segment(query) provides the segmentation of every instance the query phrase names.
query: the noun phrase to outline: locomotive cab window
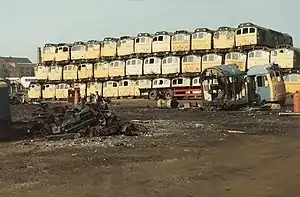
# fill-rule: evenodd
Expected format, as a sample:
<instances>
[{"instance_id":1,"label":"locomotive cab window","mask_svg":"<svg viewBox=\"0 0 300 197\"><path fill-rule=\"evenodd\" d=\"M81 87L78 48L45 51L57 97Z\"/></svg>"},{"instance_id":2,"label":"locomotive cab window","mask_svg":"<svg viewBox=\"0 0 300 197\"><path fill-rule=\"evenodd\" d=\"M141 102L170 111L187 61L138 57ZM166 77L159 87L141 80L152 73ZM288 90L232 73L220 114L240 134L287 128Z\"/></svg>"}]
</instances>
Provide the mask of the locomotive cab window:
<instances>
[{"instance_id":1,"label":"locomotive cab window","mask_svg":"<svg viewBox=\"0 0 300 197\"><path fill-rule=\"evenodd\" d=\"M172 83L174 85L178 84L177 83L177 80L175 78Z\"/></svg>"},{"instance_id":2,"label":"locomotive cab window","mask_svg":"<svg viewBox=\"0 0 300 197\"><path fill-rule=\"evenodd\" d=\"M248 32L248 28L243 28L243 34L247 34Z\"/></svg>"},{"instance_id":3,"label":"locomotive cab window","mask_svg":"<svg viewBox=\"0 0 300 197\"><path fill-rule=\"evenodd\" d=\"M149 60L149 64L154 64L154 58L152 58Z\"/></svg>"},{"instance_id":4,"label":"locomotive cab window","mask_svg":"<svg viewBox=\"0 0 300 197\"><path fill-rule=\"evenodd\" d=\"M251 27L250 29L249 27L249 33L255 33L255 28Z\"/></svg>"},{"instance_id":5,"label":"locomotive cab window","mask_svg":"<svg viewBox=\"0 0 300 197\"><path fill-rule=\"evenodd\" d=\"M266 77L262 76L257 76L256 80L257 78L257 86L260 87L264 87L265 85L265 79L264 78Z\"/></svg>"},{"instance_id":6,"label":"locomotive cab window","mask_svg":"<svg viewBox=\"0 0 300 197\"><path fill-rule=\"evenodd\" d=\"M183 84L183 79L178 79L177 82L178 80L178 84Z\"/></svg>"},{"instance_id":7,"label":"locomotive cab window","mask_svg":"<svg viewBox=\"0 0 300 197\"><path fill-rule=\"evenodd\" d=\"M163 85L163 80L159 80L159 85Z\"/></svg>"},{"instance_id":8,"label":"locomotive cab window","mask_svg":"<svg viewBox=\"0 0 300 197\"><path fill-rule=\"evenodd\" d=\"M164 36L158 36L158 41L163 41L164 40Z\"/></svg>"},{"instance_id":9,"label":"locomotive cab window","mask_svg":"<svg viewBox=\"0 0 300 197\"><path fill-rule=\"evenodd\" d=\"M239 31L238 29L236 34L238 35L241 35L242 32L240 28Z\"/></svg>"},{"instance_id":10,"label":"locomotive cab window","mask_svg":"<svg viewBox=\"0 0 300 197\"><path fill-rule=\"evenodd\" d=\"M63 52L68 52L69 50L69 48L67 47L63 47Z\"/></svg>"},{"instance_id":11,"label":"locomotive cab window","mask_svg":"<svg viewBox=\"0 0 300 197\"><path fill-rule=\"evenodd\" d=\"M113 82L113 87L117 87L117 83L115 82Z\"/></svg>"},{"instance_id":12,"label":"locomotive cab window","mask_svg":"<svg viewBox=\"0 0 300 197\"><path fill-rule=\"evenodd\" d=\"M128 81L124 81L124 86L128 86L129 85Z\"/></svg>"}]
</instances>

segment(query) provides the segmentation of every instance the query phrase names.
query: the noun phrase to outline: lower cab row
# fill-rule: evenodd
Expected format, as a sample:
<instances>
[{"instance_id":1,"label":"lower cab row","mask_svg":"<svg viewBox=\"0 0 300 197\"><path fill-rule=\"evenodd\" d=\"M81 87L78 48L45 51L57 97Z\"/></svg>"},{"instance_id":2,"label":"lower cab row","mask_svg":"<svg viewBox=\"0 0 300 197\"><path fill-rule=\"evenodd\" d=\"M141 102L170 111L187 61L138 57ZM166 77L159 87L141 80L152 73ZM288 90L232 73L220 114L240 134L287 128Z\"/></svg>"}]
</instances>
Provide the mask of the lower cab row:
<instances>
[{"instance_id":1,"label":"lower cab row","mask_svg":"<svg viewBox=\"0 0 300 197\"><path fill-rule=\"evenodd\" d=\"M198 97L201 95L200 86L200 77L191 78L179 77L171 79L164 78L160 78L152 80L147 79L137 80L108 81L103 83L99 82L78 83L70 84L60 83L62 84L47 84L41 85L36 83L32 83L29 88L28 93L28 99L31 100L45 99L46 100L62 100L70 98L70 92L76 87L80 89L80 95L82 98L91 96L92 94L96 94L96 92L106 98L131 97L147 97L151 99L156 99L160 96L165 96L166 98L179 97L184 97L187 95Z\"/></svg>"}]
</instances>

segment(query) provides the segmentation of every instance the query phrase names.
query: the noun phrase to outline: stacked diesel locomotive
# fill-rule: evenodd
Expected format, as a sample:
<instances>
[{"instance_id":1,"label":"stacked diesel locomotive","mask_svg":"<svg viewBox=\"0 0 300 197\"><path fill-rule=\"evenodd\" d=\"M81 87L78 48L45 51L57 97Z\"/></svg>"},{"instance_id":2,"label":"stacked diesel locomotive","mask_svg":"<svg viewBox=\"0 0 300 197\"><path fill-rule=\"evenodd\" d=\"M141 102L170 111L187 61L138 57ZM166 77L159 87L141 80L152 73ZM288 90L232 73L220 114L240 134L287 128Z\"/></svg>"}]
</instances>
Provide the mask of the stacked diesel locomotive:
<instances>
[{"instance_id":1,"label":"stacked diesel locomotive","mask_svg":"<svg viewBox=\"0 0 300 197\"><path fill-rule=\"evenodd\" d=\"M66 99L68 95L68 90L78 86L82 97L89 96L97 92L105 97L136 97L145 96L151 99L157 99L160 95L167 99L174 97L196 97L201 95L199 78L201 71L209 67L225 64L236 64L242 72L255 65L260 65L275 62L283 69L293 70L298 68L300 55L299 50L293 47L293 38L288 34L261 27L252 23L241 23L237 28L227 27L220 27L216 30L205 28L198 28L193 32L179 30L174 32L160 31L154 34L146 33L139 33L136 37L124 36L117 38L106 37L103 41L91 40L85 42L79 41L72 44L63 43L55 44L46 44L43 48L36 72L38 83L31 84L28 97L32 99Z\"/></svg>"}]
</instances>

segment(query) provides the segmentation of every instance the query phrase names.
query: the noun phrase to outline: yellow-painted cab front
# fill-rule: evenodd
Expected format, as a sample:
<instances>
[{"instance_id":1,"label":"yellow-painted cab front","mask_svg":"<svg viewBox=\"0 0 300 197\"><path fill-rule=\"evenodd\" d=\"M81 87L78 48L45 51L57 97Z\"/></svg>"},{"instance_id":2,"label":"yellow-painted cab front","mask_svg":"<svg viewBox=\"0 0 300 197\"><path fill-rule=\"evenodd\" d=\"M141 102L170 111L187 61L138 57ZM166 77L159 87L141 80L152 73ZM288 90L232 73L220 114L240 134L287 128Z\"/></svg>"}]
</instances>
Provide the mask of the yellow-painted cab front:
<instances>
[{"instance_id":1,"label":"yellow-painted cab front","mask_svg":"<svg viewBox=\"0 0 300 197\"><path fill-rule=\"evenodd\" d=\"M93 76L93 64L88 63L86 64L79 64L78 67L78 79L91 79Z\"/></svg>"},{"instance_id":2,"label":"yellow-painted cab front","mask_svg":"<svg viewBox=\"0 0 300 197\"><path fill-rule=\"evenodd\" d=\"M135 83L135 92L134 96L138 97L140 96L144 96L146 95L141 95L140 89L150 89L152 85L151 80L147 79L142 79L140 80L136 80Z\"/></svg>"},{"instance_id":3,"label":"yellow-painted cab front","mask_svg":"<svg viewBox=\"0 0 300 197\"><path fill-rule=\"evenodd\" d=\"M107 61L100 61L102 62L97 62L94 66L94 78L96 79L100 78L104 78L109 77L109 67L110 63Z\"/></svg>"},{"instance_id":4,"label":"yellow-painted cab front","mask_svg":"<svg viewBox=\"0 0 300 197\"><path fill-rule=\"evenodd\" d=\"M207 28L198 28L193 32L191 40L191 50L209 50L213 48L213 37L214 31Z\"/></svg>"},{"instance_id":5,"label":"yellow-painted cab front","mask_svg":"<svg viewBox=\"0 0 300 197\"><path fill-rule=\"evenodd\" d=\"M78 79L77 75L78 70L77 66L73 64L69 64L69 65L64 66L63 75L63 79L66 80L73 80L73 81Z\"/></svg>"},{"instance_id":6,"label":"yellow-painted cab front","mask_svg":"<svg viewBox=\"0 0 300 197\"><path fill-rule=\"evenodd\" d=\"M109 37L105 38L101 43L101 55L99 56L104 57L113 57L117 55L117 47L118 39Z\"/></svg>"},{"instance_id":7,"label":"yellow-painted cab front","mask_svg":"<svg viewBox=\"0 0 300 197\"><path fill-rule=\"evenodd\" d=\"M98 93L98 95L102 95L102 83L100 82L88 82L87 85L87 96L91 96L91 94L96 94L97 91Z\"/></svg>"},{"instance_id":8,"label":"yellow-painted cab front","mask_svg":"<svg viewBox=\"0 0 300 197\"><path fill-rule=\"evenodd\" d=\"M128 36L123 36L118 40L117 49L118 56L122 56L134 54L135 40L135 38Z\"/></svg>"},{"instance_id":9,"label":"yellow-painted cab front","mask_svg":"<svg viewBox=\"0 0 300 197\"><path fill-rule=\"evenodd\" d=\"M294 73L284 76L285 86L287 95L288 94L293 94L297 92L295 91L300 91L300 74L296 73Z\"/></svg>"},{"instance_id":10,"label":"yellow-painted cab front","mask_svg":"<svg viewBox=\"0 0 300 197\"><path fill-rule=\"evenodd\" d=\"M184 56L182 59L182 73L190 73L201 72L201 58L200 56L192 55L187 55L189 56Z\"/></svg>"},{"instance_id":11,"label":"yellow-painted cab front","mask_svg":"<svg viewBox=\"0 0 300 197\"><path fill-rule=\"evenodd\" d=\"M300 52L296 49L280 48L276 48L278 49L273 49L271 52L271 62L277 64L282 68L287 69L299 68L300 64Z\"/></svg>"},{"instance_id":12,"label":"yellow-painted cab front","mask_svg":"<svg viewBox=\"0 0 300 197\"><path fill-rule=\"evenodd\" d=\"M86 59L86 55L87 47L86 43L85 43L81 41L77 41L79 42L74 42L71 48L71 59L74 60L84 60Z\"/></svg>"},{"instance_id":13,"label":"yellow-painted cab front","mask_svg":"<svg viewBox=\"0 0 300 197\"><path fill-rule=\"evenodd\" d=\"M104 82L103 85L103 97L119 97L118 82L114 81L106 81L108 82Z\"/></svg>"},{"instance_id":14,"label":"yellow-painted cab front","mask_svg":"<svg viewBox=\"0 0 300 197\"><path fill-rule=\"evenodd\" d=\"M64 67L60 66L56 65L57 66L51 66L50 69L49 75L48 79L51 81L57 81L62 80L63 68Z\"/></svg>"},{"instance_id":15,"label":"yellow-painted cab front","mask_svg":"<svg viewBox=\"0 0 300 197\"><path fill-rule=\"evenodd\" d=\"M235 46L235 29L230 27L219 27L217 31L215 33L214 31L213 41L214 47L215 49L219 49L234 48Z\"/></svg>"},{"instance_id":16,"label":"yellow-painted cab front","mask_svg":"<svg viewBox=\"0 0 300 197\"><path fill-rule=\"evenodd\" d=\"M42 94L44 99L55 99L56 92L55 87L57 85L53 84L45 84L44 86L43 84L42 90Z\"/></svg>"},{"instance_id":17,"label":"yellow-painted cab front","mask_svg":"<svg viewBox=\"0 0 300 197\"><path fill-rule=\"evenodd\" d=\"M101 50L101 46L100 41L94 40L90 40L87 42L86 59L99 59L101 54L100 55Z\"/></svg>"},{"instance_id":18,"label":"yellow-painted cab front","mask_svg":"<svg viewBox=\"0 0 300 197\"><path fill-rule=\"evenodd\" d=\"M270 63L270 52L266 50L254 50L250 52L249 51L248 56L247 65L248 69L253 66L260 65L262 65Z\"/></svg>"},{"instance_id":19,"label":"yellow-painted cab front","mask_svg":"<svg viewBox=\"0 0 300 197\"><path fill-rule=\"evenodd\" d=\"M237 52L230 52L225 55L225 64L236 64L241 71L246 71L247 67L246 68L247 60L247 55L243 53Z\"/></svg>"},{"instance_id":20,"label":"yellow-painted cab front","mask_svg":"<svg viewBox=\"0 0 300 197\"><path fill-rule=\"evenodd\" d=\"M152 53L152 48L153 38L151 34L147 33L139 33L135 39L135 53L137 54Z\"/></svg>"},{"instance_id":21,"label":"yellow-painted cab front","mask_svg":"<svg viewBox=\"0 0 300 197\"><path fill-rule=\"evenodd\" d=\"M119 83L119 95L120 97L135 96L135 81L129 80L121 80Z\"/></svg>"},{"instance_id":22,"label":"yellow-painted cab front","mask_svg":"<svg viewBox=\"0 0 300 197\"><path fill-rule=\"evenodd\" d=\"M258 29L253 24L249 23L244 23L239 25L235 32L236 42L236 46L238 47L242 46L246 46L257 45L258 43Z\"/></svg>"},{"instance_id":23,"label":"yellow-painted cab front","mask_svg":"<svg viewBox=\"0 0 300 197\"><path fill-rule=\"evenodd\" d=\"M176 31L172 37L171 44L171 51L174 52L190 51L191 47L191 35L188 31L184 30L178 30L180 31Z\"/></svg>"},{"instance_id":24,"label":"yellow-painted cab front","mask_svg":"<svg viewBox=\"0 0 300 197\"><path fill-rule=\"evenodd\" d=\"M202 57L202 71L206 69L207 68L214 67L212 66L217 66L222 64L222 56L217 54L207 54Z\"/></svg>"},{"instance_id":25,"label":"yellow-painted cab front","mask_svg":"<svg viewBox=\"0 0 300 197\"><path fill-rule=\"evenodd\" d=\"M109 67L109 77L124 77L125 75L125 61L117 60L110 62Z\"/></svg>"},{"instance_id":26,"label":"yellow-painted cab front","mask_svg":"<svg viewBox=\"0 0 300 197\"><path fill-rule=\"evenodd\" d=\"M28 98L29 100L33 100L40 99L42 96L42 92L41 88L42 89L40 84L31 83L29 87L28 94Z\"/></svg>"},{"instance_id":27,"label":"yellow-painted cab front","mask_svg":"<svg viewBox=\"0 0 300 197\"><path fill-rule=\"evenodd\" d=\"M42 62L51 62L55 61L55 57L56 45L54 44L45 44L44 48L43 46L42 57Z\"/></svg>"},{"instance_id":28,"label":"yellow-painted cab front","mask_svg":"<svg viewBox=\"0 0 300 197\"><path fill-rule=\"evenodd\" d=\"M70 87L70 85L63 83L59 84L57 84L56 87L56 91L55 96L56 94L56 99L63 100L67 99L68 97L68 91Z\"/></svg>"},{"instance_id":29,"label":"yellow-painted cab front","mask_svg":"<svg viewBox=\"0 0 300 197\"><path fill-rule=\"evenodd\" d=\"M171 38L173 34L165 31L159 31L161 32L156 32L153 38L152 47L152 51L153 53L164 52L170 52L171 50Z\"/></svg>"},{"instance_id":30,"label":"yellow-painted cab front","mask_svg":"<svg viewBox=\"0 0 300 197\"><path fill-rule=\"evenodd\" d=\"M39 80L47 80L48 78L49 73L50 71L50 67L48 66L37 66L35 74L38 81Z\"/></svg>"},{"instance_id":31,"label":"yellow-painted cab front","mask_svg":"<svg viewBox=\"0 0 300 197\"><path fill-rule=\"evenodd\" d=\"M58 44L56 48L55 59L57 62L61 62L68 61L71 59L71 47L72 45L64 43L60 43L62 44Z\"/></svg>"}]
</instances>

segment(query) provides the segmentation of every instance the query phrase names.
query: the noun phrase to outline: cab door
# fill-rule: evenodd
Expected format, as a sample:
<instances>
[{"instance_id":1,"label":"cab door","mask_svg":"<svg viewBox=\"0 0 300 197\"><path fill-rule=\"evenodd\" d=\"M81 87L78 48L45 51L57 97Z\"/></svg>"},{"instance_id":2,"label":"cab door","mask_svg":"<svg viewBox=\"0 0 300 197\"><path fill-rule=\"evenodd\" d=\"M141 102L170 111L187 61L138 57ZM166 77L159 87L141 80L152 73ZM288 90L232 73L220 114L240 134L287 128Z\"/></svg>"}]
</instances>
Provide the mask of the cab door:
<instances>
[{"instance_id":1,"label":"cab door","mask_svg":"<svg viewBox=\"0 0 300 197\"><path fill-rule=\"evenodd\" d=\"M255 77L256 81L256 87L257 93L259 97L259 102L265 101L267 102L271 100L270 90L270 86L268 82L267 76L263 75L258 75Z\"/></svg>"}]
</instances>

